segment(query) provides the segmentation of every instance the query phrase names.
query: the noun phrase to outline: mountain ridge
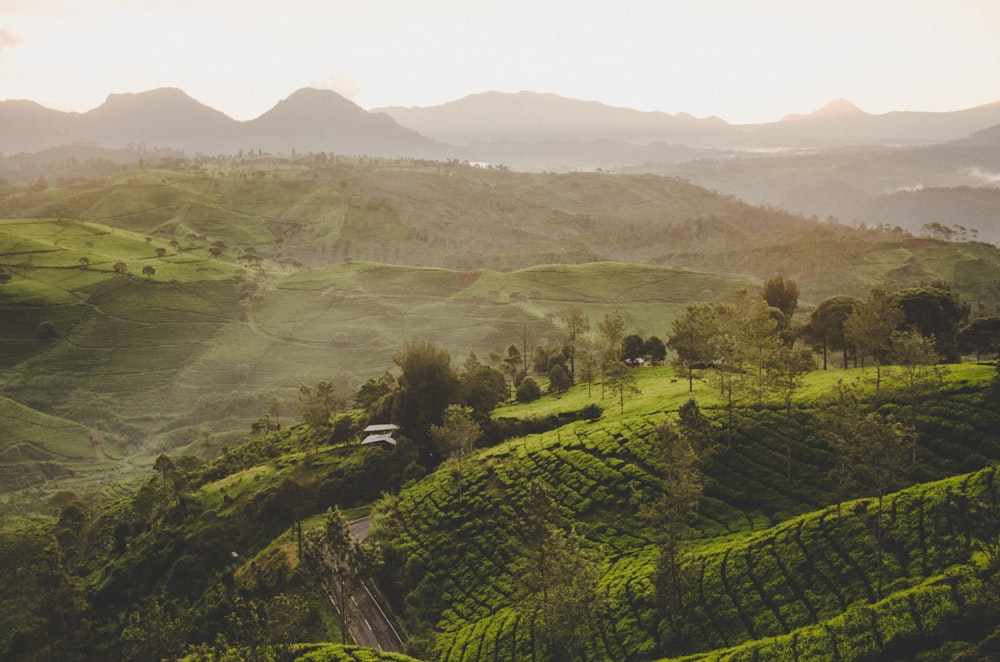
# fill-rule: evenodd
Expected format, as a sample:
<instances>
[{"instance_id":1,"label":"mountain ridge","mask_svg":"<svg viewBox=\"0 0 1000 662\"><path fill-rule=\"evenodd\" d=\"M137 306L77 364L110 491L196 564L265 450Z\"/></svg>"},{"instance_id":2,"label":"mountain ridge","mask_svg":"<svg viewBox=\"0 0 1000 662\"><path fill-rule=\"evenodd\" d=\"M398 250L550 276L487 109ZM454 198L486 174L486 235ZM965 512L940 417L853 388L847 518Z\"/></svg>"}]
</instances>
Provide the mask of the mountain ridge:
<instances>
[{"instance_id":1,"label":"mountain ridge","mask_svg":"<svg viewBox=\"0 0 1000 662\"><path fill-rule=\"evenodd\" d=\"M582 162L564 158L574 150L607 140L634 150L658 144L704 149L820 149L866 144L924 144L958 140L1000 124L1000 102L952 112L897 111L878 115L868 114L841 98L807 115L790 115L778 122L735 125L714 116L698 118L686 113L643 111L537 92L482 92L437 106L364 109L334 91L309 88L297 90L257 118L240 122L194 99L178 88L160 88L144 92L109 95L102 105L83 113L57 111L28 100L0 100L0 151L7 153L38 151L62 144L93 142L106 147L121 147L131 144L182 150L189 154L234 154L247 149L263 149L283 153L328 151L341 154L487 161L510 144L539 146L545 143L562 143L562 157L557 152L517 166L531 168L616 167L640 162L641 156L625 148L605 159L589 157Z\"/></svg>"}]
</instances>

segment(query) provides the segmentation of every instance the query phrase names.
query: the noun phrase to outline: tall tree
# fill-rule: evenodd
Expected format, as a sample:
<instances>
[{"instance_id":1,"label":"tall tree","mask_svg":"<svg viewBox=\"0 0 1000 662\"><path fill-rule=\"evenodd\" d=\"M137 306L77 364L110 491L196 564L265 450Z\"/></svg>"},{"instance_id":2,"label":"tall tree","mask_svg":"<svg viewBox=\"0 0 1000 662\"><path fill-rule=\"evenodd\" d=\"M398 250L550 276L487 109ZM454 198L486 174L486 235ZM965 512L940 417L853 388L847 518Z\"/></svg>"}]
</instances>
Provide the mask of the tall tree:
<instances>
[{"instance_id":1,"label":"tall tree","mask_svg":"<svg viewBox=\"0 0 1000 662\"><path fill-rule=\"evenodd\" d=\"M686 369L689 385L689 392L693 392L693 380L695 368L710 365L718 356L716 338L718 331L715 311L710 304L703 302L694 302L687 305L683 315L673 320L667 346L675 352L674 365Z\"/></svg>"},{"instance_id":2,"label":"tall tree","mask_svg":"<svg viewBox=\"0 0 1000 662\"><path fill-rule=\"evenodd\" d=\"M934 339L923 336L915 331L897 331L892 334L891 359L897 366L894 380L910 410L910 424L915 430L917 426L917 409L920 402L939 390L944 381L944 368L938 364L941 359L935 348Z\"/></svg>"},{"instance_id":3,"label":"tall tree","mask_svg":"<svg viewBox=\"0 0 1000 662\"><path fill-rule=\"evenodd\" d=\"M576 378L575 365L578 343L582 336L589 332L590 328L589 318L583 312L582 307L578 304L571 304L560 315L565 326L568 337L567 347L569 351L568 355L570 363L570 375L573 380Z\"/></svg>"},{"instance_id":4,"label":"tall tree","mask_svg":"<svg viewBox=\"0 0 1000 662\"><path fill-rule=\"evenodd\" d=\"M827 370L827 359L828 351L840 349L842 353L844 370L848 368L848 350L850 345L844 334L844 324L855 308L859 305L861 300L851 296L839 295L827 299L820 303L811 314L808 327L811 334L819 343L822 350L823 360L823 369Z\"/></svg>"},{"instance_id":5,"label":"tall tree","mask_svg":"<svg viewBox=\"0 0 1000 662\"><path fill-rule=\"evenodd\" d=\"M863 357L870 357L876 366L876 395L881 383L881 367L886 360L891 343L892 333L898 329L903 321L903 312L896 295L882 286L872 286L868 297L855 308L845 321L844 326L845 337Z\"/></svg>"},{"instance_id":6,"label":"tall tree","mask_svg":"<svg viewBox=\"0 0 1000 662\"><path fill-rule=\"evenodd\" d=\"M461 484L464 459L472 453L475 443L482 434L480 426L473 418L474 413L471 407L453 404L448 406L443 413L441 425L431 425L430 435L439 456L454 463L452 475L459 486L459 501L462 496Z\"/></svg>"},{"instance_id":7,"label":"tall tree","mask_svg":"<svg viewBox=\"0 0 1000 662\"><path fill-rule=\"evenodd\" d=\"M686 639L685 628L686 598L693 584L693 577L687 564L687 541L693 531L692 525L697 516L699 501L703 492L704 480L699 467L699 459L690 441L668 420L664 420L656 428L652 436L654 463L660 476L658 491L639 512L653 533L657 551L655 582L657 601L663 616L660 629L663 652L669 654L682 650Z\"/></svg>"},{"instance_id":8,"label":"tall tree","mask_svg":"<svg viewBox=\"0 0 1000 662\"><path fill-rule=\"evenodd\" d=\"M752 371L753 377L753 386L758 404L762 404L767 384L767 373L782 344L779 334L780 325L771 313L772 309L761 299L755 305L750 315L742 325L738 338L741 348L741 353Z\"/></svg>"},{"instance_id":9,"label":"tall tree","mask_svg":"<svg viewBox=\"0 0 1000 662\"><path fill-rule=\"evenodd\" d=\"M897 294L899 304L902 309L905 323L925 337L933 337L935 342L935 350L945 361L954 362L960 360L960 353L957 340L960 329L967 322L970 311L970 307L950 285L943 283L934 284L900 290Z\"/></svg>"},{"instance_id":10,"label":"tall tree","mask_svg":"<svg viewBox=\"0 0 1000 662\"><path fill-rule=\"evenodd\" d=\"M883 559L887 527L884 515L884 499L892 490L903 487L912 468L913 448L916 436L913 429L897 421L894 417L876 412L865 412L858 388L841 384L838 389L837 398L827 409L824 428L826 437L837 457L833 480L845 485L857 484L874 492L877 500L874 541L876 558L877 580L874 601L881 599L883 583Z\"/></svg>"},{"instance_id":11,"label":"tall tree","mask_svg":"<svg viewBox=\"0 0 1000 662\"><path fill-rule=\"evenodd\" d=\"M301 384L299 391L299 403L300 413L304 421L314 429L329 428L331 414L341 407L341 400L337 395L335 385L329 381L321 381L313 386Z\"/></svg>"},{"instance_id":12,"label":"tall tree","mask_svg":"<svg viewBox=\"0 0 1000 662\"><path fill-rule=\"evenodd\" d=\"M441 424L441 417L446 407L458 400L459 381L450 364L450 355L444 350L424 341L410 341L393 359L402 372L398 379L399 388L393 403L393 422L401 426L405 434L416 442L419 452L420 464L429 468L437 464L429 438L430 425Z\"/></svg>"},{"instance_id":13,"label":"tall tree","mask_svg":"<svg viewBox=\"0 0 1000 662\"><path fill-rule=\"evenodd\" d=\"M351 536L347 522L338 508L334 507L326 511L323 529L311 538L306 546L306 561L311 571L315 573L327 593L336 604L340 614L342 643L347 643L348 631L355 615L355 602L350 599L355 593L361 590L363 579L379 564L379 555L373 546L357 541Z\"/></svg>"},{"instance_id":14,"label":"tall tree","mask_svg":"<svg viewBox=\"0 0 1000 662\"><path fill-rule=\"evenodd\" d=\"M763 292L763 297L769 306L780 311L780 317L778 321L778 329L787 343L791 338L790 330L793 316L797 308L799 295L799 287L793 280L784 278L780 273L765 281Z\"/></svg>"},{"instance_id":15,"label":"tall tree","mask_svg":"<svg viewBox=\"0 0 1000 662\"><path fill-rule=\"evenodd\" d=\"M596 555L585 548L583 539L572 530L566 531L560 525L561 509L552 498L546 485L542 481L532 480L519 506L511 553L515 560L510 568L515 580L519 611L530 620L546 652L558 661L576 659L585 643L596 631L594 612L597 584L600 574L600 564Z\"/></svg>"},{"instance_id":16,"label":"tall tree","mask_svg":"<svg viewBox=\"0 0 1000 662\"><path fill-rule=\"evenodd\" d=\"M609 372L613 373L612 379L622 373L618 366L622 361L621 353L622 343L625 336L625 319L621 312L616 310L610 313L605 314L598 324L598 350L600 358L600 367L602 374L602 399L604 394L604 390L608 383L608 376Z\"/></svg>"}]
</instances>

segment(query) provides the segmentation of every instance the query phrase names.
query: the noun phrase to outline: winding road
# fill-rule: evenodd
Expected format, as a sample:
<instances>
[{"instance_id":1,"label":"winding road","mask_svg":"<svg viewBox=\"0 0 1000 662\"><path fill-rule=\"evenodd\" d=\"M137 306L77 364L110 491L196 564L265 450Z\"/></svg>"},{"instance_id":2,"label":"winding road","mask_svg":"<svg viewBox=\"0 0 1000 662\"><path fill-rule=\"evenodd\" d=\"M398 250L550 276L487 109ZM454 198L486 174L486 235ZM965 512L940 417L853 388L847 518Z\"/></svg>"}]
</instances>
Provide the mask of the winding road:
<instances>
[{"instance_id":1,"label":"winding road","mask_svg":"<svg viewBox=\"0 0 1000 662\"><path fill-rule=\"evenodd\" d=\"M366 583L362 583L362 590L348 598L351 602L351 617L348 624L348 631L353 641L358 645L390 652L403 652L403 641ZM370 516L349 522L348 526L351 536L360 542L365 539L371 526ZM340 612L340 606L330 597L332 603Z\"/></svg>"}]
</instances>

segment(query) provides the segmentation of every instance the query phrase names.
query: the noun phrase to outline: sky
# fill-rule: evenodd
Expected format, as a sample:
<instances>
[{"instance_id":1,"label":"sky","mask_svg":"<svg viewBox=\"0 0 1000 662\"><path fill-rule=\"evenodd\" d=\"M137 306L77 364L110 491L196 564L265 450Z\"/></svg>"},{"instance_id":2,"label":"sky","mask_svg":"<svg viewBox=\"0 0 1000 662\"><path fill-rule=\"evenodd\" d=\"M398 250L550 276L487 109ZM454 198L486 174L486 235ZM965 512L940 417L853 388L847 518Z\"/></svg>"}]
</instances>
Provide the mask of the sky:
<instances>
[{"instance_id":1,"label":"sky","mask_svg":"<svg viewBox=\"0 0 1000 662\"><path fill-rule=\"evenodd\" d=\"M388 105L432 106L488 90L545 92L643 110L719 117L734 124L775 121L790 113L808 113L843 97L871 114L897 110L950 111L1000 101L1000 0L117 0L0 0L0 99L29 99L58 110L85 112L100 105L109 94L174 87L238 120L254 119L301 87L331 88L368 110Z\"/></svg>"}]
</instances>

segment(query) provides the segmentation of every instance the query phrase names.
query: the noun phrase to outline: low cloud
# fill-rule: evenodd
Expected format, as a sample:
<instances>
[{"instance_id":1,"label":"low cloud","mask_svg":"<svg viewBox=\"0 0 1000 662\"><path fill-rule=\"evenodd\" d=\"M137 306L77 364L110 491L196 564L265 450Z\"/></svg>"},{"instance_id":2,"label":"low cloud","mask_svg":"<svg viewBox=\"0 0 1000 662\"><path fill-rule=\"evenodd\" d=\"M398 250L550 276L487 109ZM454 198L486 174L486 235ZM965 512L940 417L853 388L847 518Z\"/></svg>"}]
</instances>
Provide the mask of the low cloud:
<instances>
[{"instance_id":1,"label":"low cloud","mask_svg":"<svg viewBox=\"0 0 1000 662\"><path fill-rule=\"evenodd\" d=\"M985 170L975 167L964 170L964 174L984 184L991 185L995 185L1000 184L1000 173Z\"/></svg>"}]
</instances>

